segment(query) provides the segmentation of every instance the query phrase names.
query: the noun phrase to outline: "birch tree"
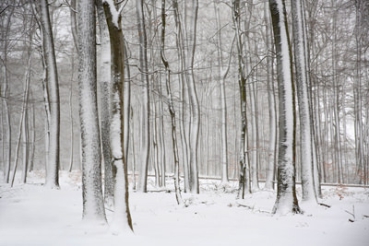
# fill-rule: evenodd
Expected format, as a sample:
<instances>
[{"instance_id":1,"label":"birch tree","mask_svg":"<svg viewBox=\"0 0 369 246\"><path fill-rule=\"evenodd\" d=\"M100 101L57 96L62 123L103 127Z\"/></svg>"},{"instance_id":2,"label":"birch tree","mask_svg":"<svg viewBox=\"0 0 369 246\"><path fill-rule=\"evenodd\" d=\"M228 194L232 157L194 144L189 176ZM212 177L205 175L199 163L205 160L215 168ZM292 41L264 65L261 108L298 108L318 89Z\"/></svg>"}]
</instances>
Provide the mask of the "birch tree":
<instances>
[{"instance_id":1,"label":"birch tree","mask_svg":"<svg viewBox=\"0 0 369 246\"><path fill-rule=\"evenodd\" d=\"M80 110L79 114L80 118L82 153L82 182L83 204L83 220L103 224L107 223L106 222L102 191L101 170L101 149L99 133L100 133L98 120L97 97L96 53L96 28L95 5L94 1L86 0L80 0L78 8L78 31L79 65L79 98Z\"/></svg>"},{"instance_id":2,"label":"birch tree","mask_svg":"<svg viewBox=\"0 0 369 246\"><path fill-rule=\"evenodd\" d=\"M269 0L269 4L271 13L274 37L274 41L277 57L277 75L278 85L279 107L279 144L277 178L277 198L273 209L273 213L285 214L290 213L301 213L296 196L295 177L295 136L294 87L292 75L292 69L291 52L287 24L285 5L284 0Z\"/></svg>"}]
</instances>

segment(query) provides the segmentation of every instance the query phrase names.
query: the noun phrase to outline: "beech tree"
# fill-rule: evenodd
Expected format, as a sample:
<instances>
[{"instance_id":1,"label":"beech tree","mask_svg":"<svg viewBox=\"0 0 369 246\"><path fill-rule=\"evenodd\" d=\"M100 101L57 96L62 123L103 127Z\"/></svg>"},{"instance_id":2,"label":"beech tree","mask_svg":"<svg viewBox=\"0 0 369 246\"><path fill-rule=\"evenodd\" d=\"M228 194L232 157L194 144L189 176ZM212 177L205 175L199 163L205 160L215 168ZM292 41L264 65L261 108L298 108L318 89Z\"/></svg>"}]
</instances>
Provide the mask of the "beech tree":
<instances>
[{"instance_id":1,"label":"beech tree","mask_svg":"<svg viewBox=\"0 0 369 246\"><path fill-rule=\"evenodd\" d=\"M59 177L60 155L60 106L58 77L52 28L50 20L49 9L47 0L40 0L38 3L38 9L40 16L40 22L42 31L43 43L43 52L45 67L45 80L47 84L46 88L47 98L48 97L46 110L48 110L47 115L49 115L47 136L48 138L47 143L48 147L47 168L46 182L45 185L52 188L59 188Z\"/></svg>"},{"instance_id":2,"label":"beech tree","mask_svg":"<svg viewBox=\"0 0 369 246\"><path fill-rule=\"evenodd\" d=\"M80 0L78 8L78 32L79 66L79 78L78 76L79 92L81 137L82 163L82 182L83 204L83 219L103 224L106 223L105 212L102 192L101 169L101 149L99 133L100 133L97 111L97 86L96 63L96 28L95 5L94 1L86 0Z\"/></svg>"},{"instance_id":3,"label":"beech tree","mask_svg":"<svg viewBox=\"0 0 369 246\"><path fill-rule=\"evenodd\" d=\"M9 98L9 77L7 64L8 60L8 56L10 40L7 38L11 31L11 19L14 12L15 7L7 1L3 1L0 6L3 10L0 16L1 24L0 28L1 32L1 39L2 39L0 67L1 68L0 75L1 80L0 89L0 93L2 109L2 145L3 143L2 150L3 155L2 159L4 166L4 180L8 184L10 175L11 162L12 144L11 146L12 138L12 129L10 119L10 113L8 104ZM4 10L8 9L8 11Z\"/></svg>"},{"instance_id":4,"label":"beech tree","mask_svg":"<svg viewBox=\"0 0 369 246\"><path fill-rule=\"evenodd\" d=\"M167 96L167 102L171 120L171 136L173 148L174 166L174 176L173 174L175 190L176 198L178 204L182 204L183 202L180 189L179 160L178 145L176 133L177 128L176 125L176 114L173 101L173 95L171 83L171 72L169 63L165 55L165 39L166 31L165 33L166 23L166 0L161 0L161 23L162 21L161 30L161 50L160 50L162 62L165 68L165 80Z\"/></svg>"},{"instance_id":5,"label":"beech tree","mask_svg":"<svg viewBox=\"0 0 369 246\"><path fill-rule=\"evenodd\" d=\"M300 125L300 154L301 168L302 198L304 201L317 202L314 184L314 177L313 173L314 167L314 155L312 143L313 135L310 118L311 118L310 106L310 102L308 94L309 80L309 68L308 70L309 63L307 49L307 43L303 0L292 1L291 10L292 14L293 30L294 51L296 74L297 93Z\"/></svg>"},{"instance_id":6,"label":"beech tree","mask_svg":"<svg viewBox=\"0 0 369 246\"><path fill-rule=\"evenodd\" d=\"M295 177L295 113L294 108L295 104L294 97L294 84L292 74L292 69L291 48L290 44L287 24L285 4L284 0L269 0L270 11L271 13L274 37L274 41L277 57L277 73L278 87L279 109L279 138L278 145L279 149L278 154L277 183L277 199L272 213L278 213L282 214L291 213L301 213L296 196Z\"/></svg>"},{"instance_id":7,"label":"beech tree","mask_svg":"<svg viewBox=\"0 0 369 246\"><path fill-rule=\"evenodd\" d=\"M99 112L101 135L102 150L104 162L104 197L105 201L108 205L112 205L114 193L114 183L113 179L114 173L111 154L110 137L111 113L110 101L112 87L111 78L111 49L109 33L107 22L104 11L104 8L101 0L97 0L96 4L99 24L100 44L98 66L98 95Z\"/></svg>"},{"instance_id":8,"label":"beech tree","mask_svg":"<svg viewBox=\"0 0 369 246\"><path fill-rule=\"evenodd\" d=\"M246 109L247 109L246 86L245 62L244 58L243 49L243 44L241 36L240 16L241 8L239 0L234 0L232 6L232 14L233 22L235 26L235 36L237 48L237 57L238 65L237 63L239 89L240 99L241 123L240 144L240 156L239 160L240 164L239 179L239 192L238 196L244 198L245 192L251 193L251 184L250 169L249 160L247 135L248 129Z\"/></svg>"},{"instance_id":9,"label":"beech tree","mask_svg":"<svg viewBox=\"0 0 369 246\"><path fill-rule=\"evenodd\" d=\"M128 172L127 159L125 158L126 152L124 144L124 122L124 87L124 39L121 24L121 17L122 5L118 10L112 0L103 0L104 9L109 30L111 49L111 67L112 79L111 106L112 110L110 130L111 152L113 160L112 162L116 169L116 174L114 186L114 217L113 226L119 228L120 231L123 228L128 227L133 230L128 200Z\"/></svg>"},{"instance_id":10,"label":"beech tree","mask_svg":"<svg viewBox=\"0 0 369 246\"><path fill-rule=\"evenodd\" d=\"M149 123L150 117L150 87L148 74L147 45L147 38L146 31L145 18L143 6L143 0L136 0L136 9L138 25L138 31L140 47L139 51L140 53L140 68L143 100L142 105L142 112L143 118L141 131L142 131L141 149L142 155L140 156L141 168L139 180L138 190L145 192L147 191L147 178L149 161L150 149L150 127Z\"/></svg>"}]
</instances>

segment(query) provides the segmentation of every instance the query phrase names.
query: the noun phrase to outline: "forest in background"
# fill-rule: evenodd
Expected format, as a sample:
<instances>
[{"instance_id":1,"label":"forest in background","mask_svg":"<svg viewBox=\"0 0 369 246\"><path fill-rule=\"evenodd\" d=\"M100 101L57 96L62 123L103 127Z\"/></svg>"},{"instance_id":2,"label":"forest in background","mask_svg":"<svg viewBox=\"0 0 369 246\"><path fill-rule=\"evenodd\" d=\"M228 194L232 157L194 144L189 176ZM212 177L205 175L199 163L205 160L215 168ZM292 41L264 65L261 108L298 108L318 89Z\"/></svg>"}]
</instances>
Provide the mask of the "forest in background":
<instances>
[{"instance_id":1,"label":"forest in background","mask_svg":"<svg viewBox=\"0 0 369 246\"><path fill-rule=\"evenodd\" d=\"M173 124L168 104L176 111L175 120L180 172L183 176L187 172L191 151L196 151L199 176L238 179L240 174L241 144L241 94L245 93L247 122L246 145L247 160L253 189L258 189L258 181L265 181L270 161L276 165L277 153L278 103L276 79L276 54L273 43L269 6L267 1L239 1L239 8L234 10L234 1L203 0L198 2L198 13L190 1L168 1L165 10L166 20L163 45L161 0L142 1L141 16L134 1L122 1L121 23L125 46L125 81L130 83L128 166L131 173L143 173L142 163L147 162L148 172L156 176L157 187L165 186L165 177L173 174L175 170L171 131ZM313 127L313 141L315 148L320 181L324 183L357 184L368 184L369 108L368 62L369 32L368 2L364 1L343 0L335 1L307 1L305 1L305 23L308 45L310 82L308 86ZM17 165L27 171L45 169L47 152L47 102L43 42L38 13L31 1L2 1L0 5L1 31L1 122L0 126L1 167L5 174L8 167L12 169ZM79 107L78 98L78 57L73 32L77 31L72 16L77 13L72 1L58 1L49 2L49 6L58 72L60 103L60 168L64 170L81 168ZM191 127L194 121L198 123L198 146L193 150L190 143ZM96 46L98 61L103 61L103 35L98 28ZM246 83L244 92L240 93L239 80L239 63L240 59ZM166 90L166 76L169 70L166 64L170 67L171 101ZM297 182L301 179L299 151L296 151ZM98 83L99 99L103 98L103 83ZM287 0L288 23L292 24L290 6ZM298 116L296 149L300 149ZM237 10L239 27L235 26L235 14ZM102 73L103 64L98 64L98 75ZM131 182L140 183L139 178L131 178ZM103 119L103 109L99 113L101 123ZM194 92L198 99L192 98Z\"/></svg>"}]
</instances>

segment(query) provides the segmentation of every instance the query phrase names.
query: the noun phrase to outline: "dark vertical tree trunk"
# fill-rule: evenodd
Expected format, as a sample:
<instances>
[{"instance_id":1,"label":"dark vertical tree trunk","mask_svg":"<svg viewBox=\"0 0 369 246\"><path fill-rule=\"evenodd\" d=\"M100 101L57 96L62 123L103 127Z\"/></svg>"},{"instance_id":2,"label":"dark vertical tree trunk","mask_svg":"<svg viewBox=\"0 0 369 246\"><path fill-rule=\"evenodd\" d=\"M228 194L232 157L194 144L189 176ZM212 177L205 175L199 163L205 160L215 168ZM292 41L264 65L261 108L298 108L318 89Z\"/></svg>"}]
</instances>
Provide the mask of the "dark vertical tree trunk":
<instances>
[{"instance_id":1,"label":"dark vertical tree trunk","mask_svg":"<svg viewBox=\"0 0 369 246\"><path fill-rule=\"evenodd\" d=\"M171 86L171 80L170 67L165 55L165 39L166 31L165 33L166 27L166 1L162 0L161 5L161 23L162 21L161 30L161 50L160 50L162 62L165 68L165 82L166 86L167 98L168 109L170 114L171 124L171 136L173 148L174 168L174 176L173 174L175 190L176 198L178 204L182 204L183 202L180 189L179 162L179 158L177 138L177 134L175 110L173 102L173 98Z\"/></svg>"},{"instance_id":2,"label":"dark vertical tree trunk","mask_svg":"<svg viewBox=\"0 0 369 246\"><path fill-rule=\"evenodd\" d=\"M233 14L232 18L236 28L235 29L236 33L235 34L237 48L238 72L238 80L240 95L241 124L240 149L240 157L239 161L240 167L239 188L239 192L238 196L243 199L246 192L251 193L250 177L249 158L247 142L247 134L248 130L246 108L247 108L246 87L246 82L245 67L243 57L243 53L240 24L240 15L241 9L239 0L234 0L233 3L232 9Z\"/></svg>"},{"instance_id":3,"label":"dark vertical tree trunk","mask_svg":"<svg viewBox=\"0 0 369 246\"><path fill-rule=\"evenodd\" d=\"M274 39L277 57L278 86L279 104L279 149L278 153L277 188L277 199L272 213L288 214L287 213L301 213L296 196L295 177L295 134L294 87L292 75L292 67L291 52L287 24L285 5L284 0L269 0L270 11L271 11Z\"/></svg>"},{"instance_id":4,"label":"dark vertical tree trunk","mask_svg":"<svg viewBox=\"0 0 369 246\"><path fill-rule=\"evenodd\" d=\"M128 167L125 156L127 155L124 143L125 136L124 126L125 120L124 107L124 61L125 57L124 52L124 39L121 24L121 13L122 9L116 10L116 7L109 2L104 2L104 8L110 35L111 51L112 91L111 103L112 113L110 134L113 162L116 169L116 173L114 189L114 220L113 224L120 233L126 226L133 230L132 220L129 208L128 175Z\"/></svg>"}]
</instances>

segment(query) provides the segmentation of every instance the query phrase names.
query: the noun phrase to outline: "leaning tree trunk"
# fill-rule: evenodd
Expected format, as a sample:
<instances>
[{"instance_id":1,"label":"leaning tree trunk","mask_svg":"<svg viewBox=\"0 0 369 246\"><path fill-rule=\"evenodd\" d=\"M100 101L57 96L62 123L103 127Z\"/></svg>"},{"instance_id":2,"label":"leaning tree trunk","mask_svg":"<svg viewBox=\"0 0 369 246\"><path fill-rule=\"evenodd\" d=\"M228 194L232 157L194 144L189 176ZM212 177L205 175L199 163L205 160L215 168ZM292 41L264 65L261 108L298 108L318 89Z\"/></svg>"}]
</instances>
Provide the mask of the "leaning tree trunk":
<instances>
[{"instance_id":1,"label":"leaning tree trunk","mask_svg":"<svg viewBox=\"0 0 369 246\"><path fill-rule=\"evenodd\" d=\"M272 19L275 46L277 57L278 87L279 103L279 142L277 180L278 180L277 189L277 197L275 205L273 209L273 213L287 214L288 213L301 213L296 196L295 177L295 135L294 88L292 74L292 66L290 44L289 40L284 0L269 0L269 3Z\"/></svg>"}]
</instances>

